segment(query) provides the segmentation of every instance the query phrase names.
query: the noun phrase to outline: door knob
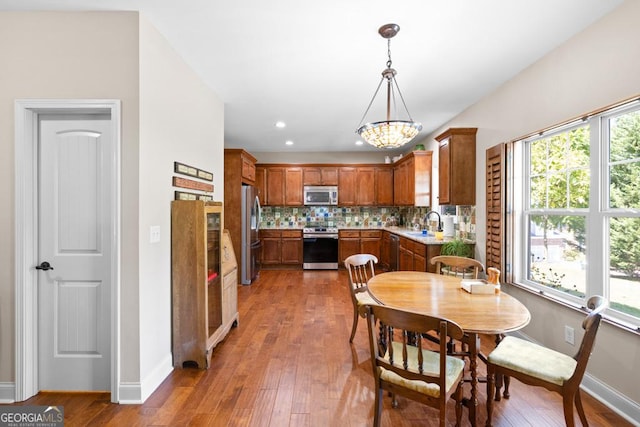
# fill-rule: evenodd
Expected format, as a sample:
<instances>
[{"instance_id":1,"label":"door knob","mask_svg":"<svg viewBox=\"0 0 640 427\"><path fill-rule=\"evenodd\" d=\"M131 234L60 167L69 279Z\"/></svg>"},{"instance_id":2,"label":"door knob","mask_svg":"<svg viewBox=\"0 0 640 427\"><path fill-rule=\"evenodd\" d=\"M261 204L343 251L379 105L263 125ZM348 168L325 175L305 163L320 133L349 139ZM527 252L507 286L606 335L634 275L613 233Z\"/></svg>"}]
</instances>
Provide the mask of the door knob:
<instances>
[{"instance_id":1,"label":"door knob","mask_svg":"<svg viewBox=\"0 0 640 427\"><path fill-rule=\"evenodd\" d=\"M51 263L44 261L46 262L43 262L39 265L35 267L38 270L51 270L55 269L49 264Z\"/></svg>"}]
</instances>

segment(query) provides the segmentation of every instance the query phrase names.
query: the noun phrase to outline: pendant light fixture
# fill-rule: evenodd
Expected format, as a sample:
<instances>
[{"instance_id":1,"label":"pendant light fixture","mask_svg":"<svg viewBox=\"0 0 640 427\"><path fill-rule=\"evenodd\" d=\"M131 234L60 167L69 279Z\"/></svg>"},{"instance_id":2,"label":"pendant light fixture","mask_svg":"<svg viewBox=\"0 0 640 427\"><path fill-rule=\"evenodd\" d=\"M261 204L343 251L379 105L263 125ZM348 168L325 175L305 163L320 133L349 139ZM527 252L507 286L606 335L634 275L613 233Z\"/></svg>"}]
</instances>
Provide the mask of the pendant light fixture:
<instances>
[{"instance_id":1,"label":"pendant light fixture","mask_svg":"<svg viewBox=\"0 0 640 427\"><path fill-rule=\"evenodd\" d=\"M383 148L392 149L402 146L412 140L419 132L422 128L421 124L413 121L407 108L395 78L396 70L392 68L391 53L390 46L391 40L398 32L400 28L397 24L386 24L379 28L378 32L383 38L387 39L388 47L388 60L386 64L387 68L382 73L382 77L378 86L362 118L356 133L360 135L366 142L378 148ZM385 80L387 88L386 111L386 120L379 121L362 124L377 95L380 88ZM396 91L406 112L409 120L400 120L391 118L392 108L392 102L395 113L396 98Z\"/></svg>"}]
</instances>

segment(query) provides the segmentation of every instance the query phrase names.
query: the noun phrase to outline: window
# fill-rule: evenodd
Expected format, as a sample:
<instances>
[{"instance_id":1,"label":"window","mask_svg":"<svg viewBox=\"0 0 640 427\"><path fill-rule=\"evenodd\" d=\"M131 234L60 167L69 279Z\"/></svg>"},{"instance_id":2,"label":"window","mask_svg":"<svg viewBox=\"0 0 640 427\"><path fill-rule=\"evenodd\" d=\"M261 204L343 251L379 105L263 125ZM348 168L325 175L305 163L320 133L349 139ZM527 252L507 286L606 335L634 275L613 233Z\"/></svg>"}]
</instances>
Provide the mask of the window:
<instances>
[{"instance_id":1,"label":"window","mask_svg":"<svg viewBox=\"0 0 640 427\"><path fill-rule=\"evenodd\" d=\"M637 101L548 131L515 143L512 159L522 163L521 176L513 178L509 199L514 208L511 214L511 263L515 282L535 289L553 298L583 306L589 296L597 294L603 295L610 300L609 316L637 328L640 324L640 107Z\"/></svg>"}]
</instances>

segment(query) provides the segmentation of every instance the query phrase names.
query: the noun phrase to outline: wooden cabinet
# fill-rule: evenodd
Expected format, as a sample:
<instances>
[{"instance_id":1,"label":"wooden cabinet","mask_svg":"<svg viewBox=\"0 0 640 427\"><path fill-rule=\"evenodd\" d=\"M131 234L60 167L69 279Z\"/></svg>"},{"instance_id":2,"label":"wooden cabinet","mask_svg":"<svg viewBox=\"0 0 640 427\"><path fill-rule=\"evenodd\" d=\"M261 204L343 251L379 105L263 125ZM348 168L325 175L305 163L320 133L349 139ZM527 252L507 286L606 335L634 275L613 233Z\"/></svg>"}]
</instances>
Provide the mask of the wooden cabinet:
<instances>
[{"instance_id":1,"label":"wooden cabinet","mask_svg":"<svg viewBox=\"0 0 640 427\"><path fill-rule=\"evenodd\" d=\"M394 178L393 173L393 168L390 166L386 167L375 167L375 205L380 206L392 206L393 204L394 189L393 182Z\"/></svg>"},{"instance_id":2,"label":"wooden cabinet","mask_svg":"<svg viewBox=\"0 0 640 427\"><path fill-rule=\"evenodd\" d=\"M261 263L263 265L269 265L280 264L281 254L281 232L278 230L261 230L260 233L262 246Z\"/></svg>"},{"instance_id":3,"label":"wooden cabinet","mask_svg":"<svg viewBox=\"0 0 640 427\"><path fill-rule=\"evenodd\" d=\"M338 174L338 204L341 206L373 206L379 204L378 199L378 194L381 194L381 199L388 205L392 205L392 198L388 194L393 191L392 186L378 191L377 180L377 168L373 166L340 167ZM389 180L389 176L384 176L384 172L380 172L384 180L383 184ZM393 179L391 175L391 183Z\"/></svg>"},{"instance_id":4,"label":"wooden cabinet","mask_svg":"<svg viewBox=\"0 0 640 427\"><path fill-rule=\"evenodd\" d=\"M357 171L355 167L341 167L338 172L338 206L351 206L356 205L357 183L356 185Z\"/></svg>"},{"instance_id":5,"label":"wooden cabinet","mask_svg":"<svg viewBox=\"0 0 640 427\"><path fill-rule=\"evenodd\" d=\"M435 272L436 268L430 262L431 258L440 254L441 245L427 245L404 237L400 237L399 242L399 269L409 271L431 272Z\"/></svg>"},{"instance_id":6,"label":"wooden cabinet","mask_svg":"<svg viewBox=\"0 0 640 427\"><path fill-rule=\"evenodd\" d=\"M263 266L284 265L302 265L303 261L303 247L302 230L261 230L260 234L262 243L262 252L261 261Z\"/></svg>"},{"instance_id":7,"label":"wooden cabinet","mask_svg":"<svg viewBox=\"0 0 640 427\"><path fill-rule=\"evenodd\" d=\"M264 165L260 165L256 167L256 185L258 188L261 204L265 206L303 206L303 171L301 167L268 166Z\"/></svg>"},{"instance_id":8,"label":"wooden cabinet","mask_svg":"<svg viewBox=\"0 0 640 427\"><path fill-rule=\"evenodd\" d=\"M414 242L413 255L413 267L415 271L425 272L428 271L427 266L427 250L428 246L424 244L418 242Z\"/></svg>"},{"instance_id":9,"label":"wooden cabinet","mask_svg":"<svg viewBox=\"0 0 640 427\"><path fill-rule=\"evenodd\" d=\"M255 166L255 182L262 206L304 206L304 185L338 185L339 206L392 206L394 202L394 171L392 165L373 165L333 166L307 165L293 166L284 164L262 165Z\"/></svg>"},{"instance_id":10,"label":"wooden cabinet","mask_svg":"<svg viewBox=\"0 0 640 427\"><path fill-rule=\"evenodd\" d=\"M223 209L221 203L197 201L173 201L171 207L171 222L172 302L172 336L173 364L177 367L194 364L202 368L208 368L213 347L224 338L228 330L223 323L223 312L222 273L222 239Z\"/></svg>"},{"instance_id":11,"label":"wooden cabinet","mask_svg":"<svg viewBox=\"0 0 640 427\"><path fill-rule=\"evenodd\" d=\"M235 254L236 259L241 259L241 242L242 222L240 213L241 211L241 205L242 185L257 185L256 180L256 169L255 165L256 159L249 153L241 149L224 149L224 205L228 212L224 217L224 228L229 230Z\"/></svg>"},{"instance_id":12,"label":"wooden cabinet","mask_svg":"<svg viewBox=\"0 0 640 427\"><path fill-rule=\"evenodd\" d=\"M265 205L277 206L281 206L285 204L285 169L282 167L269 167L265 169L266 177Z\"/></svg>"},{"instance_id":13,"label":"wooden cabinet","mask_svg":"<svg viewBox=\"0 0 640 427\"><path fill-rule=\"evenodd\" d=\"M379 263L382 269L388 272L390 268L391 254L391 233L387 231L383 231L382 235L380 255Z\"/></svg>"},{"instance_id":14,"label":"wooden cabinet","mask_svg":"<svg viewBox=\"0 0 640 427\"><path fill-rule=\"evenodd\" d=\"M283 230L281 233L281 264L303 264L303 247L302 230Z\"/></svg>"},{"instance_id":15,"label":"wooden cabinet","mask_svg":"<svg viewBox=\"0 0 640 427\"><path fill-rule=\"evenodd\" d=\"M431 206L431 187L432 151L415 151L408 154L399 160L394 164L394 204L398 206L418 206L427 207Z\"/></svg>"},{"instance_id":16,"label":"wooden cabinet","mask_svg":"<svg viewBox=\"0 0 640 427\"><path fill-rule=\"evenodd\" d=\"M237 326L239 321L239 317L237 300L238 282L238 267L229 231L225 229L223 236L222 259L223 288L222 293L222 323L225 330L225 335L232 326Z\"/></svg>"},{"instance_id":17,"label":"wooden cabinet","mask_svg":"<svg viewBox=\"0 0 640 427\"><path fill-rule=\"evenodd\" d=\"M285 206L302 206L304 201L303 186L303 172L301 167L287 167L285 170L285 186L284 184L285 197L284 202Z\"/></svg>"},{"instance_id":18,"label":"wooden cabinet","mask_svg":"<svg viewBox=\"0 0 640 427\"><path fill-rule=\"evenodd\" d=\"M381 256L381 252L382 230L360 230L360 249L361 253L366 253L374 255L380 261Z\"/></svg>"},{"instance_id":19,"label":"wooden cabinet","mask_svg":"<svg viewBox=\"0 0 640 427\"><path fill-rule=\"evenodd\" d=\"M255 186L256 186L259 199L261 205L266 205L266 190L267 178L266 180L267 168L260 166L256 166L256 172ZM226 185L225 190L226 192Z\"/></svg>"},{"instance_id":20,"label":"wooden cabinet","mask_svg":"<svg viewBox=\"0 0 640 427\"><path fill-rule=\"evenodd\" d=\"M362 253L368 253L376 256L380 261L381 253L382 230L339 230L339 251L340 265L343 265L346 258L352 255Z\"/></svg>"},{"instance_id":21,"label":"wooden cabinet","mask_svg":"<svg viewBox=\"0 0 640 427\"><path fill-rule=\"evenodd\" d=\"M431 263L431 259L436 256L440 255L441 251L442 245L426 245L426 270L424 270L428 272L435 273L436 271L436 266Z\"/></svg>"},{"instance_id":22,"label":"wooden cabinet","mask_svg":"<svg viewBox=\"0 0 640 427\"><path fill-rule=\"evenodd\" d=\"M413 256L413 242L412 240L401 237L399 243L399 269L402 271L414 271Z\"/></svg>"},{"instance_id":23,"label":"wooden cabinet","mask_svg":"<svg viewBox=\"0 0 640 427\"><path fill-rule=\"evenodd\" d=\"M360 232L356 230L339 230L339 265L343 266L345 259L352 255L360 253Z\"/></svg>"},{"instance_id":24,"label":"wooden cabinet","mask_svg":"<svg viewBox=\"0 0 640 427\"><path fill-rule=\"evenodd\" d=\"M476 153L476 136L477 128L451 128L435 138L439 143L439 205L475 205L475 175Z\"/></svg>"},{"instance_id":25,"label":"wooden cabinet","mask_svg":"<svg viewBox=\"0 0 640 427\"><path fill-rule=\"evenodd\" d=\"M372 206L376 204L375 169L374 167L358 167L356 174L356 204L360 206Z\"/></svg>"},{"instance_id":26,"label":"wooden cabinet","mask_svg":"<svg viewBox=\"0 0 640 427\"><path fill-rule=\"evenodd\" d=\"M338 185L338 168L336 167L315 166L303 167L303 185Z\"/></svg>"}]
</instances>

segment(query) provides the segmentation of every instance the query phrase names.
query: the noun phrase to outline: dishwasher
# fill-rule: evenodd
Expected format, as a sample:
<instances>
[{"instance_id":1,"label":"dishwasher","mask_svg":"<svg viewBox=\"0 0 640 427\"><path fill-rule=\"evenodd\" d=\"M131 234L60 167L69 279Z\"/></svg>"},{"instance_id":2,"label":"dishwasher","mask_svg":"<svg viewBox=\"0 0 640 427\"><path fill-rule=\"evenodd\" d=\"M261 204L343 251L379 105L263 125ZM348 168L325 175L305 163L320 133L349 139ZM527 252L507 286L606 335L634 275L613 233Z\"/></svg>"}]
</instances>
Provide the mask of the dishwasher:
<instances>
[{"instance_id":1,"label":"dishwasher","mask_svg":"<svg viewBox=\"0 0 640 427\"><path fill-rule=\"evenodd\" d=\"M398 271L399 267L399 236L394 234L390 234L390 252L389 271Z\"/></svg>"}]
</instances>

